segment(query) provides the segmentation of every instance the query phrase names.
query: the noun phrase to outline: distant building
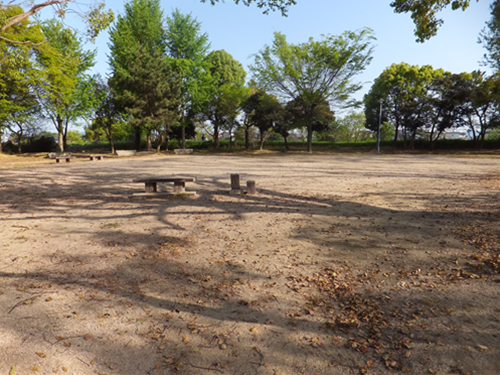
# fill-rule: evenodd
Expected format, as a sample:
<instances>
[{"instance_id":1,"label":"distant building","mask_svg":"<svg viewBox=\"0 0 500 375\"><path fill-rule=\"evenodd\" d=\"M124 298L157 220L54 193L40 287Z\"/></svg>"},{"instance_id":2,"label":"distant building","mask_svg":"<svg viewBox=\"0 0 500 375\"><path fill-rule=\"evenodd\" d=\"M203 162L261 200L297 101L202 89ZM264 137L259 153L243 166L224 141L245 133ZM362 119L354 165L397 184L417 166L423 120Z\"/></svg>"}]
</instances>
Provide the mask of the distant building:
<instances>
[{"instance_id":1,"label":"distant building","mask_svg":"<svg viewBox=\"0 0 500 375\"><path fill-rule=\"evenodd\" d=\"M462 131L456 130L454 131L445 131L442 135L443 138L446 139L467 139L469 138L466 131Z\"/></svg>"}]
</instances>

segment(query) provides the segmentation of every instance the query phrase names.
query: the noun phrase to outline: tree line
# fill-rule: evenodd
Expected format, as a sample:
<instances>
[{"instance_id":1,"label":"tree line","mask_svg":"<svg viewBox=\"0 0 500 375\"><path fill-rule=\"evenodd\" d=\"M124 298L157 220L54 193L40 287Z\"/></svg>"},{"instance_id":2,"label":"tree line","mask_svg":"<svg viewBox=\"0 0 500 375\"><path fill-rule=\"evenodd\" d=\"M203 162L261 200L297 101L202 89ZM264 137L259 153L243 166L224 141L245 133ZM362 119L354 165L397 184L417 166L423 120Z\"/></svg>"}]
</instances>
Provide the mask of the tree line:
<instances>
[{"instance_id":1,"label":"tree line","mask_svg":"<svg viewBox=\"0 0 500 375\"><path fill-rule=\"evenodd\" d=\"M311 39L305 43L295 45L288 43L284 35L276 33L273 44L259 51L251 68L252 80L246 85L246 73L242 65L224 50L211 51L208 36L201 31L201 24L190 15L181 14L177 9L165 19L159 0L133 0L125 4L125 9L110 29L110 58L111 73L108 79L87 74L95 61L95 51L85 51L78 36L55 19L38 25L25 19L18 26L10 28L9 38L13 40L31 39L36 44L2 44L3 49L16 56L5 76L13 78L2 83L4 109L0 120L1 126L22 135L29 126L41 119L49 120L57 131L59 151L66 149L69 124L79 119L88 121L90 130L106 135L114 152L114 134L126 127L135 137L136 148L140 147L141 138L146 135L148 147L159 151L167 138L178 137L184 147L186 138L193 137L196 125L204 124L213 139L214 147L218 149L221 130L232 134L236 128L246 128L246 147L251 127L259 129L261 147L271 130L286 138L294 128L307 129L308 150L311 150L313 132L328 128L334 117L333 107L346 107L354 104L351 95L362 87L353 80L371 61L373 32L367 29L336 36L327 36L318 41ZM20 54L26 66L20 73L18 63ZM22 14L22 8L9 6L8 11ZM46 44L36 43L45 38ZM37 33L36 39L29 33Z\"/></svg>"},{"instance_id":2,"label":"tree line","mask_svg":"<svg viewBox=\"0 0 500 375\"><path fill-rule=\"evenodd\" d=\"M353 96L362 86L355 79L372 60L374 32L367 28L297 44L289 44L285 35L275 33L273 42L258 52L250 69L252 79L246 84L247 74L240 63L224 50L211 51L208 34L202 32L200 23L190 15L175 10L165 18L159 0L130 0L111 27L109 44L111 73L109 77L91 76L88 72L95 62L95 51L84 50L81 37L56 19L40 23L24 18L4 30L0 58L0 132L7 130L18 139L19 148L23 137L37 132L40 121L50 121L57 132L59 151L67 149L69 125L78 121L86 123L87 133L96 139L105 137L114 153L114 139L133 136L137 150L145 136L148 149L168 147L168 139L178 139L183 149L186 139L193 138L197 128L209 134L215 148L219 147L220 132L227 132L232 147L232 135L238 128L244 131L245 146L249 149L251 129L258 129L260 149L271 134L279 134L286 141L296 128L307 134L307 150L311 153L313 136L321 140L364 140L382 124L382 135L402 139L412 147L414 140L425 133L432 146L444 131L453 127L468 126L480 147L488 130L498 127L499 78L495 73L489 77L481 72L454 74L427 66L419 67L401 63L387 68L374 82L364 101L364 114L354 112L342 118L336 118L335 113L339 110L360 106ZM496 0L492 5L492 18L480 37L488 51L484 60L498 70L498 8ZM12 19L27 13L17 5L0 8L1 19ZM286 9L294 1L258 3L268 9ZM359 129L362 122L367 130Z\"/></svg>"}]
</instances>

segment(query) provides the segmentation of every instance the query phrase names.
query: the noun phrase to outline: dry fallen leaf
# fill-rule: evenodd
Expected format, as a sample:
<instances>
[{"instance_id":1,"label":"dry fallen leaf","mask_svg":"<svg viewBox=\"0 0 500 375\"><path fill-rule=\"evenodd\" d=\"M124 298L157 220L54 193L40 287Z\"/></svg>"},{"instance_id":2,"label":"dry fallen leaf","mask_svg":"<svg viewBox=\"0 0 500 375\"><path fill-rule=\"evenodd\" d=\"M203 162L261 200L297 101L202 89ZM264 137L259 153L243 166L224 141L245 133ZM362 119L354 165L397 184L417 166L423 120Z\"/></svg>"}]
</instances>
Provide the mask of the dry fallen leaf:
<instances>
[{"instance_id":1,"label":"dry fallen leaf","mask_svg":"<svg viewBox=\"0 0 500 375\"><path fill-rule=\"evenodd\" d=\"M84 338L86 341L90 340L91 336L90 334L86 334L84 337Z\"/></svg>"},{"instance_id":2,"label":"dry fallen leaf","mask_svg":"<svg viewBox=\"0 0 500 375\"><path fill-rule=\"evenodd\" d=\"M15 375L17 372L17 370L15 366L12 366L11 371L10 369L9 375Z\"/></svg>"},{"instance_id":3,"label":"dry fallen leaf","mask_svg":"<svg viewBox=\"0 0 500 375\"><path fill-rule=\"evenodd\" d=\"M37 355L41 358L46 358L46 354L42 352L36 352Z\"/></svg>"},{"instance_id":4,"label":"dry fallen leaf","mask_svg":"<svg viewBox=\"0 0 500 375\"><path fill-rule=\"evenodd\" d=\"M190 341L188 337L185 337L183 340L183 342L188 343Z\"/></svg>"},{"instance_id":5,"label":"dry fallen leaf","mask_svg":"<svg viewBox=\"0 0 500 375\"><path fill-rule=\"evenodd\" d=\"M250 330L250 332L254 332L258 331L258 327L252 327Z\"/></svg>"}]
</instances>

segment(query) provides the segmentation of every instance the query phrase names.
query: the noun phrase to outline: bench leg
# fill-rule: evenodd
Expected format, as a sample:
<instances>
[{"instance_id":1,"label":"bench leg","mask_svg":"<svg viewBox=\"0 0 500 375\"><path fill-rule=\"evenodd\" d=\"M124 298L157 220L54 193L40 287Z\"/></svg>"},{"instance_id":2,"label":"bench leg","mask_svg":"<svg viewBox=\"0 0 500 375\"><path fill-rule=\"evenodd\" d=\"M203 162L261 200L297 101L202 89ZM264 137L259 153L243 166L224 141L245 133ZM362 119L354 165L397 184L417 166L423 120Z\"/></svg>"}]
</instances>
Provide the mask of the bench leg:
<instances>
[{"instance_id":1,"label":"bench leg","mask_svg":"<svg viewBox=\"0 0 500 375\"><path fill-rule=\"evenodd\" d=\"M97 160L103 160L103 156L97 156Z\"/></svg>"},{"instance_id":2,"label":"bench leg","mask_svg":"<svg viewBox=\"0 0 500 375\"><path fill-rule=\"evenodd\" d=\"M70 163L69 162L72 160L70 158L66 158L66 162Z\"/></svg>"},{"instance_id":3,"label":"bench leg","mask_svg":"<svg viewBox=\"0 0 500 375\"><path fill-rule=\"evenodd\" d=\"M58 163L60 162L60 159L55 159L57 164Z\"/></svg>"},{"instance_id":4,"label":"bench leg","mask_svg":"<svg viewBox=\"0 0 500 375\"><path fill-rule=\"evenodd\" d=\"M148 193L152 193L157 192L157 186L156 182L146 182L145 185L145 192Z\"/></svg>"},{"instance_id":5,"label":"bench leg","mask_svg":"<svg viewBox=\"0 0 500 375\"><path fill-rule=\"evenodd\" d=\"M174 182L174 192L177 193L184 193L185 191L185 182Z\"/></svg>"},{"instance_id":6,"label":"bench leg","mask_svg":"<svg viewBox=\"0 0 500 375\"><path fill-rule=\"evenodd\" d=\"M94 161L94 157L92 156L90 156L90 161Z\"/></svg>"}]
</instances>

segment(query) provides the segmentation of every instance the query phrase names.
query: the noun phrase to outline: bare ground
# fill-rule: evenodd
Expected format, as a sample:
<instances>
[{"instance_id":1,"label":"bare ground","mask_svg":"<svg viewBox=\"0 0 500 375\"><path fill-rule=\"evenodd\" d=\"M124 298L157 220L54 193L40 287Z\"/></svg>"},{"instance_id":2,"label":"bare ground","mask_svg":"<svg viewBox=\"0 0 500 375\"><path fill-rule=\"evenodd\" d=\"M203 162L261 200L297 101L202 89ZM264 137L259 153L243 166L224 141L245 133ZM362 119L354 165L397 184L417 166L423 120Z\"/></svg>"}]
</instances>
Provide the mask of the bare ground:
<instances>
[{"instance_id":1,"label":"bare ground","mask_svg":"<svg viewBox=\"0 0 500 375\"><path fill-rule=\"evenodd\" d=\"M21 167L4 163L0 171L0 374L236 374L457 374L500 375L499 158L490 157L334 155L188 156L119 159ZM131 198L144 187L131 181L134 177L166 176L191 175L198 179L186 187L199 193L191 198ZM258 195L229 196L230 173L239 173L243 182L256 180Z\"/></svg>"}]
</instances>

